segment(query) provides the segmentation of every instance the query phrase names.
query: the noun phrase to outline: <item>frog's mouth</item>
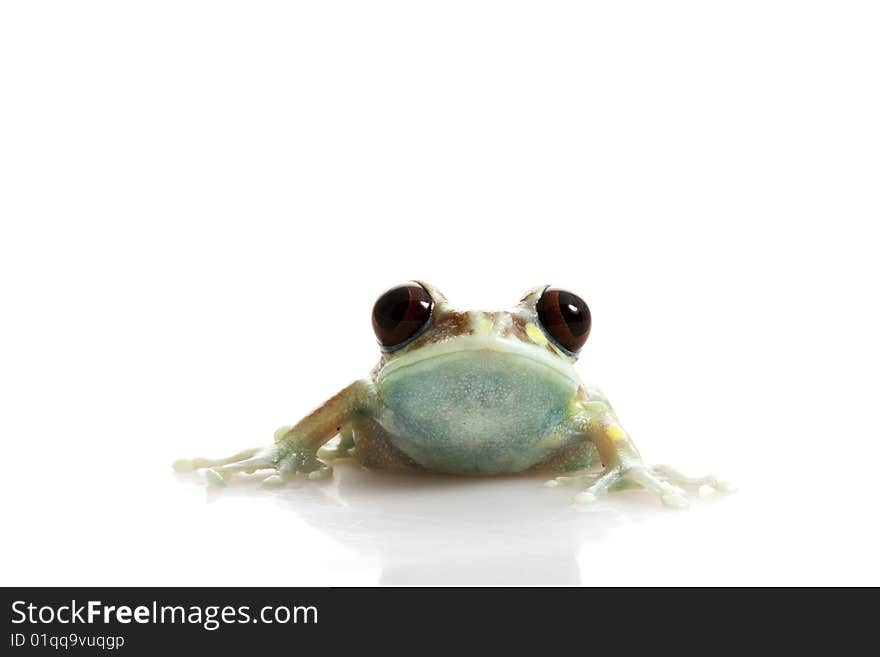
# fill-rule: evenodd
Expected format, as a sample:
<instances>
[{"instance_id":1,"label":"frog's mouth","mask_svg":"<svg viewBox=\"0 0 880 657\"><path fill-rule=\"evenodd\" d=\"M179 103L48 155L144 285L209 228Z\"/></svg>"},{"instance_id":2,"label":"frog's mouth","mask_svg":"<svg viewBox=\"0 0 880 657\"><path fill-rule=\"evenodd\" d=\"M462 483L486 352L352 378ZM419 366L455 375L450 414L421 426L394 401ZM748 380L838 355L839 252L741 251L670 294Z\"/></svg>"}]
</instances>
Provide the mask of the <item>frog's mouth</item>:
<instances>
[{"instance_id":1,"label":"frog's mouth","mask_svg":"<svg viewBox=\"0 0 880 657\"><path fill-rule=\"evenodd\" d=\"M414 351L401 354L393 358L382 367L377 376L380 381L412 368L433 364L442 359L470 354L476 356L476 352L486 352L511 358L511 366L523 365L554 374L577 386L579 379L571 363L546 349L537 345L533 345L516 339L479 335L464 335L442 342L424 346Z\"/></svg>"}]
</instances>

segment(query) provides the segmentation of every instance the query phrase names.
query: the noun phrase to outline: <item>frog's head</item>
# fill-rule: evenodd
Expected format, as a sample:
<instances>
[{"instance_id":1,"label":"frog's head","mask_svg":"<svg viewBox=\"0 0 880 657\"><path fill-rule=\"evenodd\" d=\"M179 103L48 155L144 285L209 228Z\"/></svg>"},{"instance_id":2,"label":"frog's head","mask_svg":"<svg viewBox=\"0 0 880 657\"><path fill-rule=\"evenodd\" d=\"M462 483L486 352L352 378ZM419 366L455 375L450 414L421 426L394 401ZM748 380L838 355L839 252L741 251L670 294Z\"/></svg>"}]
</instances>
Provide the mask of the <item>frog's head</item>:
<instances>
[{"instance_id":1,"label":"frog's head","mask_svg":"<svg viewBox=\"0 0 880 657\"><path fill-rule=\"evenodd\" d=\"M525 294L518 304L508 311L460 311L453 308L442 293L424 281L413 281L389 289L378 298L373 309L373 327L383 353L378 370L392 370L448 355L487 351L522 357L545 365L561 374L575 377L572 367L590 332L591 320L590 312L585 302L573 293L547 285L537 286Z\"/></svg>"}]
</instances>

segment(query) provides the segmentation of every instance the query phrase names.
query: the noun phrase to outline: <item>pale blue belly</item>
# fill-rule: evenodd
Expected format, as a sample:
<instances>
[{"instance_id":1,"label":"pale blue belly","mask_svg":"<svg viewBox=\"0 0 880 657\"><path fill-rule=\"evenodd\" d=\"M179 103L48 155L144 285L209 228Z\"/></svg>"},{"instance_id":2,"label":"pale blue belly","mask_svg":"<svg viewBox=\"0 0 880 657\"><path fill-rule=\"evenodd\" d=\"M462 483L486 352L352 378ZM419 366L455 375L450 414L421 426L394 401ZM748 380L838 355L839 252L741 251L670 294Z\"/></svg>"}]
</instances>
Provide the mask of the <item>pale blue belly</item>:
<instances>
[{"instance_id":1,"label":"pale blue belly","mask_svg":"<svg viewBox=\"0 0 880 657\"><path fill-rule=\"evenodd\" d=\"M565 416L566 406L575 394L577 384L544 365L518 356L488 351L449 354L399 371L380 382L379 393L387 411L378 419L389 432L395 445L419 464L433 471L463 474L495 474L520 472L547 459L565 444L554 432Z\"/></svg>"}]
</instances>

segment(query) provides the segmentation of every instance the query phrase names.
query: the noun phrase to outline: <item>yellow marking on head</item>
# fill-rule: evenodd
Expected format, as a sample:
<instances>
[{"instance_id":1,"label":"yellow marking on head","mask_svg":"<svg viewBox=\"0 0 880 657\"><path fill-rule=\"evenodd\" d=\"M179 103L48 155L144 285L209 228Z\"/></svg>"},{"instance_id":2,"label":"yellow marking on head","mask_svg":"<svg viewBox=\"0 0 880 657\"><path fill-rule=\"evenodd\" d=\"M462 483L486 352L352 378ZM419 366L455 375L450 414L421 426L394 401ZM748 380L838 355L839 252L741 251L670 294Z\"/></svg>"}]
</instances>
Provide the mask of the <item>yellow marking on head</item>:
<instances>
[{"instance_id":1,"label":"yellow marking on head","mask_svg":"<svg viewBox=\"0 0 880 657\"><path fill-rule=\"evenodd\" d=\"M478 323L478 332L484 335L489 335L491 331L493 326L493 322L486 317L482 317Z\"/></svg>"},{"instance_id":2,"label":"yellow marking on head","mask_svg":"<svg viewBox=\"0 0 880 657\"><path fill-rule=\"evenodd\" d=\"M532 323L528 323L526 326L526 332L530 339L537 344L542 345L546 345L548 341L542 330Z\"/></svg>"},{"instance_id":3,"label":"yellow marking on head","mask_svg":"<svg viewBox=\"0 0 880 657\"><path fill-rule=\"evenodd\" d=\"M606 433L609 438L613 441L620 441L626 439L626 433L618 424L613 424L607 427Z\"/></svg>"}]
</instances>

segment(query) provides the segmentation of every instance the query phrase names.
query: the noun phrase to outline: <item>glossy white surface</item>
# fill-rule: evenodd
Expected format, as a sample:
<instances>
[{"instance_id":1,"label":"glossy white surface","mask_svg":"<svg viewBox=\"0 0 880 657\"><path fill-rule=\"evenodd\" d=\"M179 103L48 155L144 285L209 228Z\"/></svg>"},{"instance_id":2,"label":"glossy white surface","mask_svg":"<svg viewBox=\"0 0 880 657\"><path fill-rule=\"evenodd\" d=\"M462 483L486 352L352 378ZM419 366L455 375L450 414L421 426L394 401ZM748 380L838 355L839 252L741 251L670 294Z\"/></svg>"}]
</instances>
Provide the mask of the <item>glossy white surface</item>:
<instances>
[{"instance_id":1,"label":"glossy white surface","mask_svg":"<svg viewBox=\"0 0 880 657\"><path fill-rule=\"evenodd\" d=\"M0 584L373 584L377 583L880 584L878 515L880 307L877 303L880 123L877 4L856 2L620 3L403 2L227 3L159 0L137 5L114 2L0 3L0 30ZM169 468L178 457L221 456L270 441L275 428L291 423L372 367L379 353L369 327L372 302L385 287L415 277L434 282L460 307L491 310L512 305L533 285L546 281L573 289L590 303L594 329L576 368L585 382L602 386L647 461L729 478L741 488L734 497L697 499L684 513L668 510L644 493L615 495L584 510L570 505L571 490L542 488L542 478L464 480L378 475L342 466L334 479L271 492L243 484L212 492Z\"/></svg>"},{"instance_id":2,"label":"glossy white surface","mask_svg":"<svg viewBox=\"0 0 880 657\"><path fill-rule=\"evenodd\" d=\"M450 477L421 477L368 473L351 464L340 466L330 482L306 482L279 490L264 490L247 480L223 489L205 488L154 463L153 471L145 463L112 473L108 465L67 477L32 476L14 486L22 493L6 514L8 531L3 566L3 584L45 583L126 585L191 584L275 585L466 584L740 584L877 583L876 532L868 515L866 492L853 491L830 500L796 490L805 478L790 479L788 493L772 480L744 480L744 488L732 496L695 498L687 511L668 510L647 493L618 494L587 508L570 504L571 491L542 488L540 478L465 479Z\"/></svg>"}]
</instances>

